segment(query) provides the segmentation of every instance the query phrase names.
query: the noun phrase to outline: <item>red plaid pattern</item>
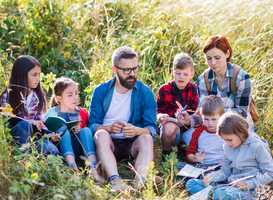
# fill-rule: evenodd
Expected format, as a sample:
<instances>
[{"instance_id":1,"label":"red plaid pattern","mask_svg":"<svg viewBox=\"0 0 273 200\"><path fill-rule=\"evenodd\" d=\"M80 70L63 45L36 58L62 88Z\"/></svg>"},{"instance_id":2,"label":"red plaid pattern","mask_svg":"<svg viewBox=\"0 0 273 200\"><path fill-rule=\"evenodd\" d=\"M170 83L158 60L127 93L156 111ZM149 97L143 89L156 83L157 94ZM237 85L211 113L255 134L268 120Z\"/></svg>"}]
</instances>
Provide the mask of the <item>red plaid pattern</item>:
<instances>
[{"instance_id":1,"label":"red plaid pattern","mask_svg":"<svg viewBox=\"0 0 273 200\"><path fill-rule=\"evenodd\" d=\"M175 81L173 81L163 85L159 90L157 100L157 106L158 106L157 110L157 114L159 113L163 113L167 114L171 117L174 117L174 114L178 107L175 102L177 101L181 103L181 105L187 105L188 105L187 109L190 109L195 111L197 109L198 101L198 97L197 86L189 81L187 85L183 90L180 90L182 94L183 102L184 100L183 104L180 102L179 98L176 94L176 92L174 86L176 84ZM183 126L180 129L182 134L185 130Z\"/></svg>"}]
</instances>

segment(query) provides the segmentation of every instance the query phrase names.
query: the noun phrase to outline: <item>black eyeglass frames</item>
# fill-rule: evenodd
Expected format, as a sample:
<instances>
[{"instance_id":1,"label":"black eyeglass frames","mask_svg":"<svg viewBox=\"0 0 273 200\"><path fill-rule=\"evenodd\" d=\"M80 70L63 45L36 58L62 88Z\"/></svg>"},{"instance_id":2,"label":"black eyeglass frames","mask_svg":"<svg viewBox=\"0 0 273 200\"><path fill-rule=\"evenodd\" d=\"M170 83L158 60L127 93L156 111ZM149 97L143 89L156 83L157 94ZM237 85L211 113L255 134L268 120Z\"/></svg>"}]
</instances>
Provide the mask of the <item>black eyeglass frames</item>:
<instances>
[{"instance_id":1,"label":"black eyeglass frames","mask_svg":"<svg viewBox=\"0 0 273 200\"><path fill-rule=\"evenodd\" d=\"M126 75L130 74L133 70L135 72L133 73L137 73L140 67L140 65L135 66L137 67L131 68L121 68L117 66L114 66L117 68L124 71L122 72Z\"/></svg>"}]
</instances>

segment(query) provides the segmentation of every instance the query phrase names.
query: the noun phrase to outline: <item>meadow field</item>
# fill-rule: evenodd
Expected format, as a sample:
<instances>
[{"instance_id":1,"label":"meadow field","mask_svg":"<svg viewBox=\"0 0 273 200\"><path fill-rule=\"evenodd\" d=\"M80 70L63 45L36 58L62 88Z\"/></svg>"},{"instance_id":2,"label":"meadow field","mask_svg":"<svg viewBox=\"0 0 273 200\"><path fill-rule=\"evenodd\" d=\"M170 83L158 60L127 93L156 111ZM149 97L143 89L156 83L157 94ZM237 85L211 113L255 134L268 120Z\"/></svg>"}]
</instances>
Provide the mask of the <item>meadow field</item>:
<instances>
[{"instance_id":1,"label":"meadow field","mask_svg":"<svg viewBox=\"0 0 273 200\"><path fill-rule=\"evenodd\" d=\"M133 48L138 54L141 67L137 77L151 88L156 99L159 87L163 84L172 80L171 71L174 55L181 52L185 52L193 58L195 65L195 73L192 82L196 83L197 77L208 67L202 50L205 40L212 35L222 34L226 35L234 51L231 62L240 66L250 75L252 83L252 95L256 103L259 115L259 121L255 123L259 128L257 132L260 136L268 140L271 149L273 150L273 67L273 2L269 0L225 0L221 1L207 0L153 0L149 1L137 0L85 0L0 0L0 92L4 92L13 63L19 55L31 55L38 59L42 66L41 80L49 100L52 93L52 87L55 78L63 76L69 77L78 82L80 86L80 106L88 109L94 88L99 84L113 77L111 69L111 55L117 47L127 45ZM150 176L158 174L164 178L164 185L160 188L154 188L150 177L146 188L143 192L135 191L117 194L109 192L109 185L101 186L94 183L91 177L84 176L76 182L69 179L73 173L64 163L61 157L45 157L37 152L34 147L28 152L23 154L13 142L8 129L4 124L6 119L0 118L0 199L181 199L189 197L182 182L175 176L177 172L177 159L175 155L171 156L169 162L160 164L160 145L158 137L155 147L155 162L149 166ZM134 177L134 172L128 167L127 162L121 162L118 167L122 177L128 179L129 185ZM269 187L267 194L272 193Z\"/></svg>"}]
</instances>

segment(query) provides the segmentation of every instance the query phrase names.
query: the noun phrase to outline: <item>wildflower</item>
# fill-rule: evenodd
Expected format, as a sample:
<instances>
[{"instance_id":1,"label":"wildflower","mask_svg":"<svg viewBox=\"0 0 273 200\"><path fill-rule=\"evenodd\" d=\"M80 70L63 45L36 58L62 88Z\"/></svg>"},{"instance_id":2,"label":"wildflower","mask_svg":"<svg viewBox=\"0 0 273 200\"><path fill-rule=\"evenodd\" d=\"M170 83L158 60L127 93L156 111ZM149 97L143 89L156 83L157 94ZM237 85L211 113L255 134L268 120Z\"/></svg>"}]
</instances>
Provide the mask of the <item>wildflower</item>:
<instances>
[{"instance_id":1,"label":"wildflower","mask_svg":"<svg viewBox=\"0 0 273 200\"><path fill-rule=\"evenodd\" d=\"M151 161L150 165L148 166L152 169L153 169L155 165L154 161Z\"/></svg>"},{"instance_id":2,"label":"wildflower","mask_svg":"<svg viewBox=\"0 0 273 200\"><path fill-rule=\"evenodd\" d=\"M27 162L25 166L26 170L27 170L32 166L30 162Z\"/></svg>"},{"instance_id":3,"label":"wildflower","mask_svg":"<svg viewBox=\"0 0 273 200\"><path fill-rule=\"evenodd\" d=\"M36 179L40 178L38 177L40 176L36 173L33 173L31 176L31 178Z\"/></svg>"},{"instance_id":4,"label":"wildflower","mask_svg":"<svg viewBox=\"0 0 273 200\"><path fill-rule=\"evenodd\" d=\"M70 58L71 55L70 52L64 52L64 58Z\"/></svg>"},{"instance_id":5,"label":"wildflower","mask_svg":"<svg viewBox=\"0 0 273 200\"><path fill-rule=\"evenodd\" d=\"M13 108L9 105L11 104L5 103L5 107L0 107L0 109L5 116L10 116L14 117L15 115L13 113Z\"/></svg>"},{"instance_id":6,"label":"wildflower","mask_svg":"<svg viewBox=\"0 0 273 200\"><path fill-rule=\"evenodd\" d=\"M66 47L70 48L72 46L69 42L67 45L66 43Z\"/></svg>"}]
</instances>

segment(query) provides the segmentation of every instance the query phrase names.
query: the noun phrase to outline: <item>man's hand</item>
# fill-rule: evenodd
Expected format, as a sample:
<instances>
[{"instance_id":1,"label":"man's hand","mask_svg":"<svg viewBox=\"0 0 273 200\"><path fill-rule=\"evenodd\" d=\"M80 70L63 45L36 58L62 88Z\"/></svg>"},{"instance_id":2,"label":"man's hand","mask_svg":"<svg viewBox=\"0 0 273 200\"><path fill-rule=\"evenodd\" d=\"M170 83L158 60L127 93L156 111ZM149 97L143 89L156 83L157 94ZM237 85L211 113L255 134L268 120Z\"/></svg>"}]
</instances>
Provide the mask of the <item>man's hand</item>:
<instances>
[{"instance_id":1,"label":"man's hand","mask_svg":"<svg viewBox=\"0 0 273 200\"><path fill-rule=\"evenodd\" d=\"M234 187L236 187L241 190L248 190L248 188L245 182L244 181L241 181L237 182L231 185Z\"/></svg>"},{"instance_id":2,"label":"man's hand","mask_svg":"<svg viewBox=\"0 0 273 200\"><path fill-rule=\"evenodd\" d=\"M176 112L175 115L175 116L179 122L183 123L182 124L190 126L190 122L189 115L187 111L184 111L181 116L182 117L179 117L183 109L182 105L177 101L176 102L176 103L179 108Z\"/></svg>"},{"instance_id":3,"label":"man's hand","mask_svg":"<svg viewBox=\"0 0 273 200\"><path fill-rule=\"evenodd\" d=\"M169 115L167 114L158 114L158 119L160 123L160 124L164 125L166 123L170 121L168 120L163 118L165 117L169 117Z\"/></svg>"},{"instance_id":4,"label":"man's hand","mask_svg":"<svg viewBox=\"0 0 273 200\"><path fill-rule=\"evenodd\" d=\"M125 122L121 121L116 121L111 125L110 129L110 133L116 134L117 133L121 133L123 129L123 127L127 124Z\"/></svg>"},{"instance_id":5,"label":"man's hand","mask_svg":"<svg viewBox=\"0 0 273 200\"><path fill-rule=\"evenodd\" d=\"M138 135L138 127L135 126L131 124L126 124L123 128L124 132L124 136L127 138L132 138Z\"/></svg>"},{"instance_id":6,"label":"man's hand","mask_svg":"<svg viewBox=\"0 0 273 200\"><path fill-rule=\"evenodd\" d=\"M27 120L37 127L37 129L40 131L43 129L41 128L45 126L42 121L34 120Z\"/></svg>"}]
</instances>

